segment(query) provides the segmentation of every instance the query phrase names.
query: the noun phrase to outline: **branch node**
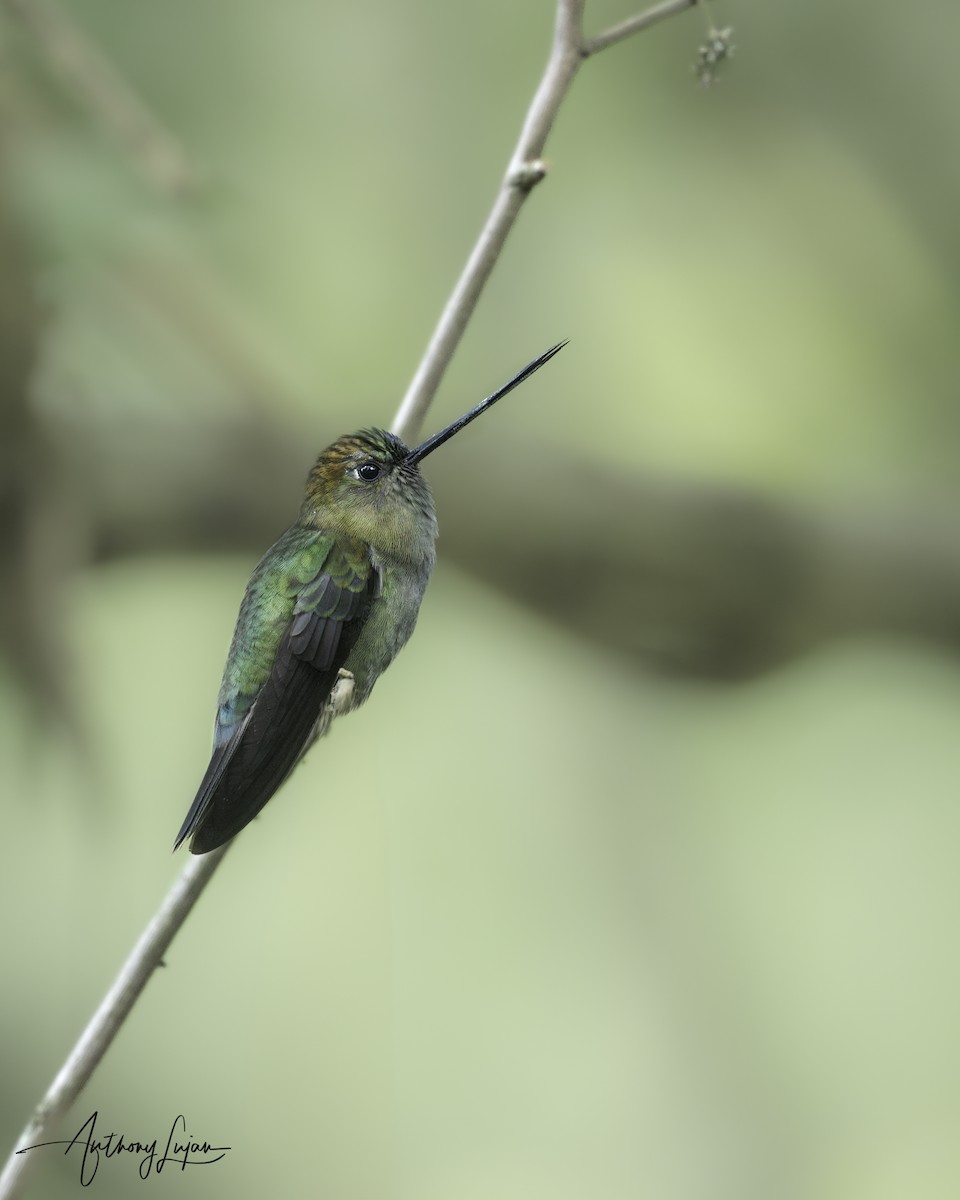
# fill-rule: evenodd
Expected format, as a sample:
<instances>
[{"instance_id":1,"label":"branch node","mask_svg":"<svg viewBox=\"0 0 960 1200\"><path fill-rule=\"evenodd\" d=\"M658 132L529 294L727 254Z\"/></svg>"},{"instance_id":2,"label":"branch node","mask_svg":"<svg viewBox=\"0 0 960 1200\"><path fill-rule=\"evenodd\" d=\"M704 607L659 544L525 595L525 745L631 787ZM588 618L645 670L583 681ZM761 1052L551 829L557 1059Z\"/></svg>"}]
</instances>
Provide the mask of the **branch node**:
<instances>
[{"instance_id":1,"label":"branch node","mask_svg":"<svg viewBox=\"0 0 960 1200\"><path fill-rule=\"evenodd\" d=\"M539 158L522 162L510 170L506 178L507 185L525 194L529 193L546 176L548 169L546 162Z\"/></svg>"}]
</instances>

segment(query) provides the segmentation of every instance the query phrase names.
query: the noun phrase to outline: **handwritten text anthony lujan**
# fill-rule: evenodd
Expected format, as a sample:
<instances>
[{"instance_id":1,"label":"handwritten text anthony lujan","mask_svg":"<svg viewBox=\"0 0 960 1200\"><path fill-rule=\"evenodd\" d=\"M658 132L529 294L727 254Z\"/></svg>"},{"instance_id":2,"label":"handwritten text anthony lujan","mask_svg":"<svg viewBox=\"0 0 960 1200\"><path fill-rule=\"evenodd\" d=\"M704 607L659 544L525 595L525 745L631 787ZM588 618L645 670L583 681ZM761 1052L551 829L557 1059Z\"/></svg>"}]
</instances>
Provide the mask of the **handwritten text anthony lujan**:
<instances>
[{"instance_id":1,"label":"handwritten text anthony lujan","mask_svg":"<svg viewBox=\"0 0 960 1200\"><path fill-rule=\"evenodd\" d=\"M158 1175L166 1165L177 1165L183 1172L188 1166L207 1165L220 1161L231 1147L225 1146L212 1146L206 1141L199 1142L187 1133L185 1118L181 1113L173 1121L162 1153L158 1154L158 1140L144 1141L132 1140L113 1132L103 1135L97 1135L96 1125L99 1114L96 1110L81 1126L73 1138L41 1143L18 1150L19 1155L45 1146L66 1145L65 1156L73 1150L82 1151L80 1166L80 1182L83 1187L92 1184L102 1159L139 1157L139 1174L145 1181L155 1169Z\"/></svg>"}]
</instances>

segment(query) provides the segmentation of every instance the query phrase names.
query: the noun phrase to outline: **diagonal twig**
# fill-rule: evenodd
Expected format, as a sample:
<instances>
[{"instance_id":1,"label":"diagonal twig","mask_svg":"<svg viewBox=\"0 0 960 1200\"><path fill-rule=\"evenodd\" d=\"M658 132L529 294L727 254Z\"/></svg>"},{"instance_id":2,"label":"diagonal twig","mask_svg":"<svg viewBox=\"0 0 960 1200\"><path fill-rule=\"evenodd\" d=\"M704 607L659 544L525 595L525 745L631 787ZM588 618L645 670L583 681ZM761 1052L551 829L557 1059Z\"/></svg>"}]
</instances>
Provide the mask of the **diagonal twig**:
<instances>
[{"instance_id":1,"label":"diagonal twig","mask_svg":"<svg viewBox=\"0 0 960 1200\"><path fill-rule=\"evenodd\" d=\"M527 196L548 171L541 157L558 111L582 62L589 56L692 6L699 0L665 0L585 42L582 31L584 0L558 0L553 42L547 65L522 125L522 129L494 203L462 273L441 314L426 351L411 382L394 421L393 432L410 444L416 439L426 413Z\"/></svg>"},{"instance_id":2,"label":"diagonal twig","mask_svg":"<svg viewBox=\"0 0 960 1200\"><path fill-rule=\"evenodd\" d=\"M584 41L582 51L584 57L590 56L631 36L648 28L654 24L677 14L703 1L701 0L661 0L663 1L611 27L599 35Z\"/></svg>"},{"instance_id":3,"label":"diagonal twig","mask_svg":"<svg viewBox=\"0 0 960 1200\"><path fill-rule=\"evenodd\" d=\"M36 1152L28 1149L47 1139L48 1132L72 1105L108 1049L176 933L196 902L229 847L229 843L207 855L190 859L183 869L131 951L123 966L23 1130L0 1178L0 1197L9 1200L20 1195L38 1161Z\"/></svg>"}]
</instances>

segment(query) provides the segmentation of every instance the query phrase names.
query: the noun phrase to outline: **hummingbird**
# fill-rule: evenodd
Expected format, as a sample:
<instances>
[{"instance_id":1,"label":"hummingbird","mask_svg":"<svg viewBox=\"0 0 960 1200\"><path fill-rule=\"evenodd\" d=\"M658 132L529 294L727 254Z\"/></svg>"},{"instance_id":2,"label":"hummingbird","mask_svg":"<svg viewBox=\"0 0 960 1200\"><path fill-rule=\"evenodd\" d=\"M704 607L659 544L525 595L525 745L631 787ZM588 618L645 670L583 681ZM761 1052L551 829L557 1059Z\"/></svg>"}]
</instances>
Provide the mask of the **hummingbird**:
<instances>
[{"instance_id":1,"label":"hummingbird","mask_svg":"<svg viewBox=\"0 0 960 1200\"><path fill-rule=\"evenodd\" d=\"M175 850L189 837L191 853L204 854L226 843L256 816L333 719L364 703L378 678L411 636L436 556L437 521L432 493L420 470L421 461L537 371L567 343L562 341L545 352L463 416L411 450L393 433L373 428L340 437L321 453L309 473L298 519L258 561L243 597L220 688L211 760L175 841Z\"/></svg>"}]
</instances>

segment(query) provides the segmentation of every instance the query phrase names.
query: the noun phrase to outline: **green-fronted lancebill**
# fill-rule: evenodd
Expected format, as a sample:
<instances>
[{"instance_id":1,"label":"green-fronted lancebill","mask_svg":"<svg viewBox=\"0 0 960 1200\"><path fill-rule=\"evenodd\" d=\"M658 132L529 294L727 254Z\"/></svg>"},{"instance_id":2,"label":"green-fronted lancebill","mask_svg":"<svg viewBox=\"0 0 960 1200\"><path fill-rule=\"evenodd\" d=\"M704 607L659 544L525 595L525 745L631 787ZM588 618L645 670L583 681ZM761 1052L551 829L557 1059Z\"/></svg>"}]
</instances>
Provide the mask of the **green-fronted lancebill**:
<instances>
[{"instance_id":1,"label":"green-fronted lancebill","mask_svg":"<svg viewBox=\"0 0 960 1200\"><path fill-rule=\"evenodd\" d=\"M412 450L386 430L368 429L340 438L321 453L310 472L299 517L257 563L242 602L219 693L212 758L175 842L175 850L188 837L193 854L204 854L228 841L256 816L334 717L360 705L411 634L434 562L437 527L433 498L418 466L423 459L539 369L566 344L553 346L457 421Z\"/></svg>"}]
</instances>

